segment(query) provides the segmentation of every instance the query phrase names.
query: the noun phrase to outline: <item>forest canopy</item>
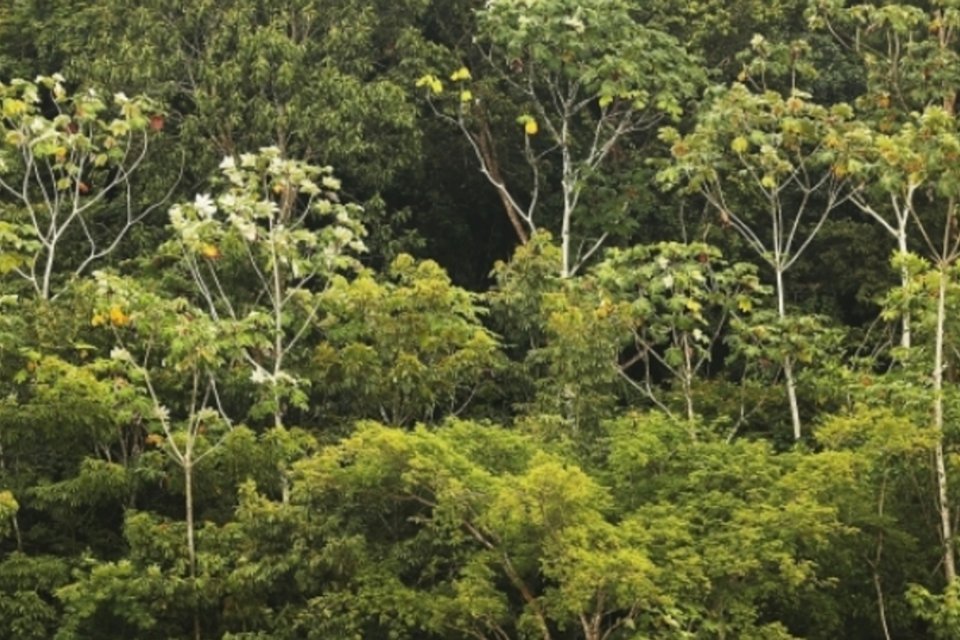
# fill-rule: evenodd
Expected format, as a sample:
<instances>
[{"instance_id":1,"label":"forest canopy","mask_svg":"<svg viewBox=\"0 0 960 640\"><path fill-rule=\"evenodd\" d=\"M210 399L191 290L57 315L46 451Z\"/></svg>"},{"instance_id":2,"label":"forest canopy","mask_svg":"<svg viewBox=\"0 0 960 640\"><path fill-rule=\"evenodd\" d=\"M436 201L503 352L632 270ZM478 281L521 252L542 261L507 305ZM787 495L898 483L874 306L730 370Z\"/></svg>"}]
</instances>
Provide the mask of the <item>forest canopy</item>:
<instances>
[{"instance_id":1,"label":"forest canopy","mask_svg":"<svg viewBox=\"0 0 960 640\"><path fill-rule=\"evenodd\" d=\"M960 514L960 4L954 1L858 4L837 0L486 0L14 0L0 4L0 638L529 640L960 638L957 532Z\"/></svg>"}]
</instances>

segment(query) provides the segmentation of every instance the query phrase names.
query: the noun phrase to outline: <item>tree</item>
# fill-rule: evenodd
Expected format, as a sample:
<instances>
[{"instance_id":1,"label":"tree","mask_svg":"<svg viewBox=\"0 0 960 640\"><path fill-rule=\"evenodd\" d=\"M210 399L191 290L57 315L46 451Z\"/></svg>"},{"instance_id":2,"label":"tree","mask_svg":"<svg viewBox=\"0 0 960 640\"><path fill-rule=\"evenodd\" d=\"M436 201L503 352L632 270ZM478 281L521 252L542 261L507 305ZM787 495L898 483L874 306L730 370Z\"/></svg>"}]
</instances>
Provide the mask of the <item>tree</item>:
<instances>
[{"instance_id":1,"label":"tree","mask_svg":"<svg viewBox=\"0 0 960 640\"><path fill-rule=\"evenodd\" d=\"M936 306L931 364L932 428L941 436L935 449L937 488L943 568L946 581L951 584L957 577L945 452L944 372L947 367L947 304L956 262L960 254L960 238L956 237L958 186L955 164L960 154L956 109L958 86L955 74L957 29L960 24L960 11L949 2L935 2L930 8L897 3L880 6L865 4L848 10L833 2L818 4L815 21L862 55L871 79L866 105L875 112L875 144L854 157L850 162L875 165L874 173L879 179L879 202L863 199L859 206L883 225L882 210L890 204L897 221L896 235L901 253L906 245L906 226L911 220L917 227L934 271L918 274L926 286L935 286ZM847 25L865 25L882 36L886 45L881 48L872 40L862 43L845 36ZM909 290L911 257L904 256L899 259L903 288ZM904 347L912 347L911 314L904 306ZM902 132L890 135L898 126Z\"/></svg>"},{"instance_id":2,"label":"tree","mask_svg":"<svg viewBox=\"0 0 960 640\"><path fill-rule=\"evenodd\" d=\"M852 108L842 104L827 108L811 101L811 96L793 87L786 97L774 91L754 93L741 83L728 87L717 87L692 132L684 136L671 127L661 130L661 137L671 145L674 163L658 175L668 187L682 183L689 192L701 195L718 214L723 225L732 227L773 271L778 317L787 318L786 272L797 263L833 210L849 199L854 186L849 177L832 164L837 154L831 149L832 129L853 117ZM800 440L802 433L793 358L785 357L781 362L787 390L794 439Z\"/></svg>"},{"instance_id":3,"label":"tree","mask_svg":"<svg viewBox=\"0 0 960 640\"><path fill-rule=\"evenodd\" d=\"M146 97L129 98L121 93L114 94L111 107L95 90L71 96L63 86L63 76L40 77L37 84L21 80L0 85L2 108L0 131L4 136L0 154L0 193L7 202L0 204L5 214L0 222L0 246L3 250L0 275L12 274L24 280L39 298L46 300L63 290L59 278L81 276L92 265L112 254L131 230L154 211L163 201L140 210L133 199L133 175L144 161L152 134L163 127L163 115L158 105Z\"/></svg>"},{"instance_id":4,"label":"tree","mask_svg":"<svg viewBox=\"0 0 960 640\"><path fill-rule=\"evenodd\" d=\"M738 315L746 317L760 302L760 297L767 292L760 284L754 266L743 263L728 264L717 248L701 243L660 243L652 246L637 246L622 250L612 250L593 271L599 287L600 309L607 313L620 315L628 321L630 337L626 361L617 364L621 375L662 409L670 413L669 408L657 398L652 372L654 367L664 369L680 386L686 418L692 425L695 421L694 378L703 372L723 340L729 319ZM629 371L641 361L644 368L642 382L635 381Z\"/></svg>"},{"instance_id":5,"label":"tree","mask_svg":"<svg viewBox=\"0 0 960 640\"><path fill-rule=\"evenodd\" d=\"M435 106L436 113L457 127L469 142L483 173L497 192L521 243L541 226L555 226L540 213L551 183L557 186L562 277L574 276L617 228L629 219L629 199L620 210L593 211L589 216L583 213L583 200L615 154L629 154L639 135L652 129L666 117L679 117L683 100L691 96L701 77L692 59L671 36L636 22L627 3L592 0L588 2L512 0L497 0L478 12L478 37L484 77L475 81L466 66L454 71L449 79L458 90L448 111ZM529 175L524 179L504 175L486 104L498 92L506 92L521 105L516 122ZM416 83L426 89L429 100L443 92L443 81L435 75L425 75ZM526 181L526 195L513 183Z\"/></svg>"},{"instance_id":6,"label":"tree","mask_svg":"<svg viewBox=\"0 0 960 640\"><path fill-rule=\"evenodd\" d=\"M219 381L224 371L236 366L241 348L249 343L237 323L212 318L182 299L169 299L150 292L131 280L100 274L98 278L99 296L102 306L92 320L93 324L105 326L113 332L117 345L111 353L119 375L130 385L134 385L146 399L151 410L148 442L160 448L181 470L183 479L187 572L192 588L197 589L197 561L194 482L197 466L220 451L234 425L222 402ZM193 609L193 636L198 640L202 636L199 608Z\"/></svg>"},{"instance_id":7,"label":"tree","mask_svg":"<svg viewBox=\"0 0 960 640\"><path fill-rule=\"evenodd\" d=\"M352 280L337 276L319 298L323 316L317 320L322 333L313 348L308 377L319 391L315 401L329 406L332 419L349 421L357 418L378 419L395 426L409 426L418 422L436 423L447 417L462 415L476 399L490 395L504 363L498 338L481 324L485 311L474 294L454 286L441 268L434 261L417 261L403 253L390 264L381 278L366 270Z\"/></svg>"},{"instance_id":8,"label":"tree","mask_svg":"<svg viewBox=\"0 0 960 640\"><path fill-rule=\"evenodd\" d=\"M355 256L364 251L362 226L356 219L359 208L339 203L340 181L333 176L331 167L322 168L283 158L278 148L263 148L260 153L226 157L220 165L224 180L223 193L215 199L206 194L197 195L193 202L175 205L170 211L171 228L176 236L166 249L178 257L196 288L198 303L205 307L205 315L213 322L223 319L259 328L259 339L241 352L251 369L251 379L268 390L267 398L254 408L254 413L270 415L275 427L282 427L287 404L304 407L306 399L302 375L291 373L290 362L295 349L320 320L321 302L319 295L330 283L335 273L355 270L360 266Z\"/></svg>"}]
</instances>

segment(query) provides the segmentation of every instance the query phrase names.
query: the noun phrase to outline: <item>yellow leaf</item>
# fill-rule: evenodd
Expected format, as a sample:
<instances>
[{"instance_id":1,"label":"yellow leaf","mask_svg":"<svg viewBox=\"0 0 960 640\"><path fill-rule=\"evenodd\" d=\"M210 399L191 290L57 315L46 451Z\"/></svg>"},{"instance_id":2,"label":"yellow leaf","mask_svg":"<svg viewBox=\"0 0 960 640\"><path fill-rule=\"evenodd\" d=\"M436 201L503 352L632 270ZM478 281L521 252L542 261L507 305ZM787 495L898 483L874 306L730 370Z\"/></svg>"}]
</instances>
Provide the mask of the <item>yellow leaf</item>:
<instances>
[{"instance_id":1,"label":"yellow leaf","mask_svg":"<svg viewBox=\"0 0 960 640\"><path fill-rule=\"evenodd\" d=\"M428 74L419 78L416 82L416 87L427 87L433 94L440 94L443 90L443 85L441 80L432 74Z\"/></svg>"},{"instance_id":2,"label":"yellow leaf","mask_svg":"<svg viewBox=\"0 0 960 640\"><path fill-rule=\"evenodd\" d=\"M129 322L129 316L124 313L118 305L113 305L109 311L109 318L112 325L119 327L126 326Z\"/></svg>"},{"instance_id":3,"label":"yellow leaf","mask_svg":"<svg viewBox=\"0 0 960 640\"><path fill-rule=\"evenodd\" d=\"M761 181L761 185L766 188L771 189L776 187L776 182L775 178L771 175L767 174L762 177Z\"/></svg>"},{"instance_id":4,"label":"yellow leaf","mask_svg":"<svg viewBox=\"0 0 960 640\"><path fill-rule=\"evenodd\" d=\"M212 244L206 243L201 246L201 253L204 257L212 260L220 257L220 252L217 246Z\"/></svg>"},{"instance_id":5,"label":"yellow leaf","mask_svg":"<svg viewBox=\"0 0 960 640\"><path fill-rule=\"evenodd\" d=\"M530 118L525 122L524 127L525 134L528 136L533 136L537 134L539 130L538 124L535 119Z\"/></svg>"},{"instance_id":6,"label":"yellow leaf","mask_svg":"<svg viewBox=\"0 0 960 640\"><path fill-rule=\"evenodd\" d=\"M470 72L464 65L450 75L450 80L455 82L462 81L470 80L471 76Z\"/></svg>"},{"instance_id":7,"label":"yellow leaf","mask_svg":"<svg viewBox=\"0 0 960 640\"><path fill-rule=\"evenodd\" d=\"M746 137L742 136L737 136L731 143L731 149L736 153L741 154L746 152L749 148L749 143Z\"/></svg>"},{"instance_id":8,"label":"yellow leaf","mask_svg":"<svg viewBox=\"0 0 960 640\"><path fill-rule=\"evenodd\" d=\"M467 90L463 90L460 94L460 103L468 103L472 101L473 97L471 91Z\"/></svg>"}]
</instances>

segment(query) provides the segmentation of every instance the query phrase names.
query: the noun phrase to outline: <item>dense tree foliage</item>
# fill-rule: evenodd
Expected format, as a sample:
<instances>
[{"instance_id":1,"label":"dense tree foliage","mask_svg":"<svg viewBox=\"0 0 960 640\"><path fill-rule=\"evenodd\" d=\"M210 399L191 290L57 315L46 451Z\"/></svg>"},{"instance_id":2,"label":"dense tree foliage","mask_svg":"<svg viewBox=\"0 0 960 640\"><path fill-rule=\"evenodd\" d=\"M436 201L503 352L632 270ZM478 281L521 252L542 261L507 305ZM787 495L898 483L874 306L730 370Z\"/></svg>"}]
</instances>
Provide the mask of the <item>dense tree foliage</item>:
<instances>
[{"instance_id":1,"label":"dense tree foliage","mask_svg":"<svg viewBox=\"0 0 960 640\"><path fill-rule=\"evenodd\" d=\"M0 5L0 638L571 640L960 638L957 520L960 510L960 129L960 6L955 2L532 0L344 0L226 1L14 0Z\"/></svg>"}]
</instances>

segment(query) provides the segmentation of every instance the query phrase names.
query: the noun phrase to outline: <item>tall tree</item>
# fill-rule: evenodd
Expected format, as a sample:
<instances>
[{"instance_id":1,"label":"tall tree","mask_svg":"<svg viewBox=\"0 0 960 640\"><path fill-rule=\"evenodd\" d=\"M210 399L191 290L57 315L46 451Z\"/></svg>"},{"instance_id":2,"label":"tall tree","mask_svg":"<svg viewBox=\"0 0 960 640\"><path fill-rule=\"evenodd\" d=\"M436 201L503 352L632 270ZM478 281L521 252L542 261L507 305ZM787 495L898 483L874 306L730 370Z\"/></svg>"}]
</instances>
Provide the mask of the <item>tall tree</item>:
<instances>
[{"instance_id":1,"label":"tall tree","mask_svg":"<svg viewBox=\"0 0 960 640\"><path fill-rule=\"evenodd\" d=\"M672 145L674 164L660 172L660 179L668 185L683 183L686 189L705 198L724 226L732 227L773 271L778 318L785 320L788 314L785 274L803 255L833 210L849 199L854 186L849 176L835 170L832 162L836 154L827 145L834 126L853 117L852 108L843 104L828 108L815 103L810 95L793 86L786 96L771 89L758 94L740 83L715 89L707 106L699 113L694 130L686 136L671 128L662 129L661 136ZM794 439L802 437L794 358L785 354L781 362L787 390ZM754 44L763 52L764 43L760 36Z\"/></svg>"},{"instance_id":2,"label":"tall tree","mask_svg":"<svg viewBox=\"0 0 960 640\"><path fill-rule=\"evenodd\" d=\"M450 107L436 106L435 111L457 127L469 142L484 175L497 192L520 242L542 226L555 230L561 242L561 277L575 275L598 249L630 219L630 199L620 198L619 207L583 212L600 204L589 196L604 171L610 171L612 156L633 154L642 144L643 136L665 118L679 117L684 100L692 95L702 76L695 63L674 38L635 20L628 3L620 1L496 0L477 12L479 57L482 65L472 71L463 66L449 76L456 89ZM517 102L515 137L522 140L519 150L527 167L526 175L507 175L497 150L504 146L495 136L487 103L495 100L495 92L504 92ZM443 90L443 79L429 74L418 81L434 103ZM556 193L558 216L542 213L543 208L553 209Z\"/></svg>"},{"instance_id":3,"label":"tall tree","mask_svg":"<svg viewBox=\"0 0 960 640\"><path fill-rule=\"evenodd\" d=\"M83 275L89 267L113 253L132 229L163 202L144 207L133 197L133 175L145 160L151 135L164 127L164 117L158 105L146 97L128 98L123 92L106 99L94 90L72 95L65 89L63 76L40 77L37 84L19 79L0 85L2 100L0 162L0 193L7 204L0 203L7 213L0 223L0 249L4 250L0 274L13 274L26 281L37 297L46 300L61 292L64 278Z\"/></svg>"},{"instance_id":4,"label":"tall tree","mask_svg":"<svg viewBox=\"0 0 960 640\"><path fill-rule=\"evenodd\" d=\"M898 226L894 229L900 251L906 249L906 223L914 222L934 271L925 275L935 283L936 305L931 363L932 427L939 436L935 450L937 497L944 577L951 584L957 576L946 452L944 373L948 366L947 305L960 249L960 238L956 233L960 187L955 164L960 155L956 106L960 83L956 76L957 52L960 11L953 3L937 1L926 7L903 3L879 5L865 4L847 8L841 3L827 2L818 4L814 23L830 30L838 39L862 55L870 76L869 94L863 102L873 116L874 143L852 159L857 170L871 162L879 178L879 198L859 202L862 209L884 225L883 210L892 209ZM904 330L903 346L912 346L909 311L903 316ZM850 37L851 29L858 33L864 27L881 39ZM906 256L899 261L903 281L909 280Z\"/></svg>"}]
</instances>

